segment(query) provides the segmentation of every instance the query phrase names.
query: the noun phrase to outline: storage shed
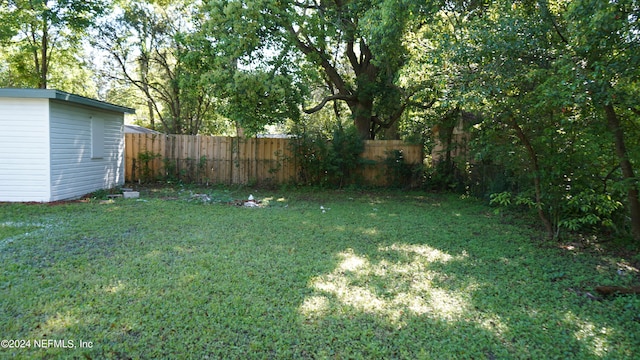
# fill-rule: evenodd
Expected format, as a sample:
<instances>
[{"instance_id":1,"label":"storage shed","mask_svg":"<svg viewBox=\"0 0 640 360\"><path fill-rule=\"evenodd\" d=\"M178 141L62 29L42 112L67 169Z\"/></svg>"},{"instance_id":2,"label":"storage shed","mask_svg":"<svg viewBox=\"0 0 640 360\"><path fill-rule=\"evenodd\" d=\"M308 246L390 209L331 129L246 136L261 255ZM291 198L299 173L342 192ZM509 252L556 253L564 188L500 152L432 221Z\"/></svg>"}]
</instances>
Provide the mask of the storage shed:
<instances>
[{"instance_id":1,"label":"storage shed","mask_svg":"<svg viewBox=\"0 0 640 360\"><path fill-rule=\"evenodd\" d=\"M97 190L115 187L124 183L124 113L135 113L132 109L56 90L40 89L0 89L0 201L15 202L47 202L77 198Z\"/></svg>"}]
</instances>

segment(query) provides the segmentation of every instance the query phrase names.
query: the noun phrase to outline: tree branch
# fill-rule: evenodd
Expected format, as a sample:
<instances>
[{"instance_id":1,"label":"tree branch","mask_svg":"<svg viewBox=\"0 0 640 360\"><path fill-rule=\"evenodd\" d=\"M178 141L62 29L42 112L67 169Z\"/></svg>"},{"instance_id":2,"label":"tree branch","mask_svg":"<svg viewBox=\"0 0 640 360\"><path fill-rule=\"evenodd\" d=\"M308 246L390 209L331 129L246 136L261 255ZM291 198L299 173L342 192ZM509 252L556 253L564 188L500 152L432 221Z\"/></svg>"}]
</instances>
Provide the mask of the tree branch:
<instances>
[{"instance_id":1,"label":"tree branch","mask_svg":"<svg viewBox=\"0 0 640 360\"><path fill-rule=\"evenodd\" d=\"M549 18L555 31L562 41L564 43L569 46L569 43L565 36L562 33L560 28L556 21L554 16L550 11L546 0L539 0L538 3L544 15Z\"/></svg>"},{"instance_id":2,"label":"tree branch","mask_svg":"<svg viewBox=\"0 0 640 360\"><path fill-rule=\"evenodd\" d=\"M126 80L127 80L135 86L144 93L148 100L150 100L152 105L165 129L169 129L165 119L162 115L159 107L149 90L150 87L157 92L161 93L158 89L154 88L151 84L137 80L132 77L127 70L126 65L125 59L121 58L115 49L110 49L106 47L101 47L104 49L109 51L109 52L119 65Z\"/></svg>"},{"instance_id":3,"label":"tree branch","mask_svg":"<svg viewBox=\"0 0 640 360\"><path fill-rule=\"evenodd\" d=\"M351 92L335 67L328 61L326 56L323 51L319 50L304 42L299 38L299 33L294 30L290 25L287 29L292 36L297 48L306 55L316 55L319 59L320 65L324 70L329 79L336 87L340 93L347 94L351 94Z\"/></svg>"},{"instance_id":4,"label":"tree branch","mask_svg":"<svg viewBox=\"0 0 640 360\"><path fill-rule=\"evenodd\" d=\"M355 73L356 76L360 75L361 71L361 68L360 63L356 55L355 56L354 46L354 42L352 38L351 40L347 42L346 53L347 56Z\"/></svg>"},{"instance_id":5,"label":"tree branch","mask_svg":"<svg viewBox=\"0 0 640 360\"><path fill-rule=\"evenodd\" d=\"M325 106L327 102L337 100L342 100L347 101L354 100L353 96L339 93L333 95L325 97L319 104L312 108L302 110L307 114L311 114L316 112L320 110Z\"/></svg>"}]
</instances>

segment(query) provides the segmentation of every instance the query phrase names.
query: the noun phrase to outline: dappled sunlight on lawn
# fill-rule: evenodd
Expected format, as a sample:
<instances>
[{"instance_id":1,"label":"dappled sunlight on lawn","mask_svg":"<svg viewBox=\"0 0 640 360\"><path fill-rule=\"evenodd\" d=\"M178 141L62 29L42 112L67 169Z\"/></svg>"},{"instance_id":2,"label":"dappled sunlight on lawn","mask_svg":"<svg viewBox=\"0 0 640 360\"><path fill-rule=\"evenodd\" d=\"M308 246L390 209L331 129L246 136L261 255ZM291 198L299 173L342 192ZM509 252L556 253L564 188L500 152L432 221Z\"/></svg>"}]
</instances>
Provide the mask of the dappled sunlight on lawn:
<instances>
[{"instance_id":1,"label":"dappled sunlight on lawn","mask_svg":"<svg viewBox=\"0 0 640 360\"><path fill-rule=\"evenodd\" d=\"M104 288L104 291L108 293L114 294L119 292L125 289L125 283L120 280L119 280L110 284Z\"/></svg>"},{"instance_id":2,"label":"dappled sunlight on lawn","mask_svg":"<svg viewBox=\"0 0 640 360\"><path fill-rule=\"evenodd\" d=\"M366 235L371 236L375 236L379 234L379 231L375 228L369 228L371 229L367 229L363 230L363 234Z\"/></svg>"},{"instance_id":3,"label":"dappled sunlight on lawn","mask_svg":"<svg viewBox=\"0 0 640 360\"><path fill-rule=\"evenodd\" d=\"M417 329L426 333L432 341L447 341L447 333L468 336L471 342L492 344L497 354L526 354L525 357L538 357L548 352L555 346L561 346L565 355L578 354L581 350L595 358L605 357L612 352L613 340L620 330L571 312L546 312L535 306L536 301L523 300L519 284L512 289L495 288L494 278L479 277L469 271L484 263L463 250L456 254L420 244L396 243L380 246L367 253L349 248L336 254L336 264L331 271L310 279L308 285L314 291L304 299L298 308L304 326L315 327L313 331L320 330L322 326L331 326L337 318L349 322L360 316L380 320L395 331ZM511 269L504 269L502 263L508 258L503 258L492 267L496 271L505 271L512 276L521 277ZM432 332L421 327L424 321L441 328ZM507 302L500 306L489 305L505 297Z\"/></svg>"},{"instance_id":4,"label":"dappled sunlight on lawn","mask_svg":"<svg viewBox=\"0 0 640 360\"><path fill-rule=\"evenodd\" d=\"M42 324L40 326L38 330L43 336L61 333L65 331L70 327L78 323L78 319L74 316L68 312L63 314L57 313L51 316Z\"/></svg>"},{"instance_id":5,"label":"dappled sunlight on lawn","mask_svg":"<svg viewBox=\"0 0 640 360\"><path fill-rule=\"evenodd\" d=\"M378 249L382 256L395 253L405 260L391 261L384 259L373 261L365 256L357 254L351 249L338 254L340 261L333 272L310 279L310 285L317 293L307 298L300 307L300 312L308 319L320 317L344 304L359 311L383 317L401 327L407 315L417 315L449 320L459 319L469 305L469 294L473 286L452 290L442 288L434 285L434 280L440 280L447 275L430 269L430 264L438 262L443 263L453 260L463 260L467 254L453 256L425 245L395 244ZM333 299L338 301L339 305L332 304Z\"/></svg>"},{"instance_id":6,"label":"dappled sunlight on lawn","mask_svg":"<svg viewBox=\"0 0 640 360\"><path fill-rule=\"evenodd\" d=\"M124 216L111 205L86 204L67 207L34 206L9 208L0 224L0 326L11 338L91 340L93 349L16 349L13 358L192 358L443 359L637 358L640 341L640 299L634 296L588 297L597 285L633 285L639 273L636 262L583 249L568 252L554 244L531 242L530 233L486 215L492 210L446 196L407 199L403 194L369 203L368 194L331 192L307 202L310 194L262 197L272 211L251 211L221 203L205 204L175 201L123 202L123 209L137 216Z\"/></svg>"},{"instance_id":7,"label":"dappled sunlight on lawn","mask_svg":"<svg viewBox=\"0 0 640 360\"><path fill-rule=\"evenodd\" d=\"M324 316L329 309L330 303L329 299L325 296L318 295L314 295L306 298L300 308L300 312L307 318L319 317Z\"/></svg>"},{"instance_id":8,"label":"dappled sunlight on lawn","mask_svg":"<svg viewBox=\"0 0 640 360\"><path fill-rule=\"evenodd\" d=\"M383 247L379 248L379 251L384 252L388 252L392 251L401 252L418 256L421 258L419 259L415 259L430 262L440 262L444 263L454 259L454 257L448 254L441 251L425 245L398 244L397 243L387 247ZM463 253L462 255L455 257L456 260L461 260L467 257L466 253Z\"/></svg>"},{"instance_id":9,"label":"dappled sunlight on lawn","mask_svg":"<svg viewBox=\"0 0 640 360\"><path fill-rule=\"evenodd\" d=\"M572 312L565 313L564 321L570 328L574 329L573 335L575 339L584 344L589 350L593 354L600 357L604 357L609 351L609 339L614 331L613 329L606 327L598 327L591 322L581 319Z\"/></svg>"}]
</instances>

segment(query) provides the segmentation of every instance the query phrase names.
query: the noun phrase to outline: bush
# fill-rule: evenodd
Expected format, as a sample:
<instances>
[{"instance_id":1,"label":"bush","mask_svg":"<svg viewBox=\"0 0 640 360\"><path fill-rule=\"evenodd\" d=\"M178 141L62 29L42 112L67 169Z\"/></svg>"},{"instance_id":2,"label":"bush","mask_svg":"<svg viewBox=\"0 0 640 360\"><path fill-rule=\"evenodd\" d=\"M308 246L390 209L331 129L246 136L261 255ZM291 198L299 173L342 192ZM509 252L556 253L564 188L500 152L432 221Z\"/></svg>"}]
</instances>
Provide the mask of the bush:
<instances>
[{"instance_id":1,"label":"bush","mask_svg":"<svg viewBox=\"0 0 640 360\"><path fill-rule=\"evenodd\" d=\"M300 180L306 185L319 185L323 187L340 187L350 184L357 184L359 180L356 171L363 162L360 156L364 150L364 143L354 127L345 128L339 127L333 131L333 139L328 139L318 132L298 134L297 141L293 142L293 152L297 162L300 166Z\"/></svg>"},{"instance_id":2,"label":"bush","mask_svg":"<svg viewBox=\"0 0 640 360\"><path fill-rule=\"evenodd\" d=\"M424 170L421 164L413 165L415 164L409 164L405 162L404 155L402 150L391 150L386 153L387 156L383 162L387 170L388 182L391 186L400 187L410 187L419 183L422 177Z\"/></svg>"},{"instance_id":3,"label":"bush","mask_svg":"<svg viewBox=\"0 0 640 360\"><path fill-rule=\"evenodd\" d=\"M153 169L151 165L152 162L161 157L161 155L150 151L143 151L138 154L139 167L140 173L140 178L139 178L141 182L149 182L155 180L155 174L153 173Z\"/></svg>"}]
</instances>

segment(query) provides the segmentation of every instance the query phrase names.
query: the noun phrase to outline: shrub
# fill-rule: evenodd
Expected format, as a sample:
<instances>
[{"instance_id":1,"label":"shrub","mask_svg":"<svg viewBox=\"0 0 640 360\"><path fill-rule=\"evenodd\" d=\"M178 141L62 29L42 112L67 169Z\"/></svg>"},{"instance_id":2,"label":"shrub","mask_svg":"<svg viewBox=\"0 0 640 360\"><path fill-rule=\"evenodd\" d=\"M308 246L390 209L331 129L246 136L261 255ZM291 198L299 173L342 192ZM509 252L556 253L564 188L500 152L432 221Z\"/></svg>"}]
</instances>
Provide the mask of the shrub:
<instances>
[{"instance_id":1,"label":"shrub","mask_svg":"<svg viewBox=\"0 0 640 360\"><path fill-rule=\"evenodd\" d=\"M300 169L300 181L307 185L319 185L323 187L341 187L348 184L358 183L357 170L363 161L360 156L364 150L364 143L353 126L346 129L339 127L333 131L333 139L328 139L318 132L298 134L297 141L292 142L293 152Z\"/></svg>"},{"instance_id":2,"label":"shrub","mask_svg":"<svg viewBox=\"0 0 640 360\"><path fill-rule=\"evenodd\" d=\"M140 182L148 182L154 180L155 176L153 172L153 168L151 167L151 163L155 160L161 157L161 155L150 151L143 151L138 154L139 167L140 173Z\"/></svg>"},{"instance_id":3,"label":"shrub","mask_svg":"<svg viewBox=\"0 0 640 360\"><path fill-rule=\"evenodd\" d=\"M402 150L392 150L386 152L386 158L382 161L387 170L388 182L391 186L400 187L409 187L419 183L423 174L423 166L420 164L409 164L405 162L404 155Z\"/></svg>"}]
</instances>

